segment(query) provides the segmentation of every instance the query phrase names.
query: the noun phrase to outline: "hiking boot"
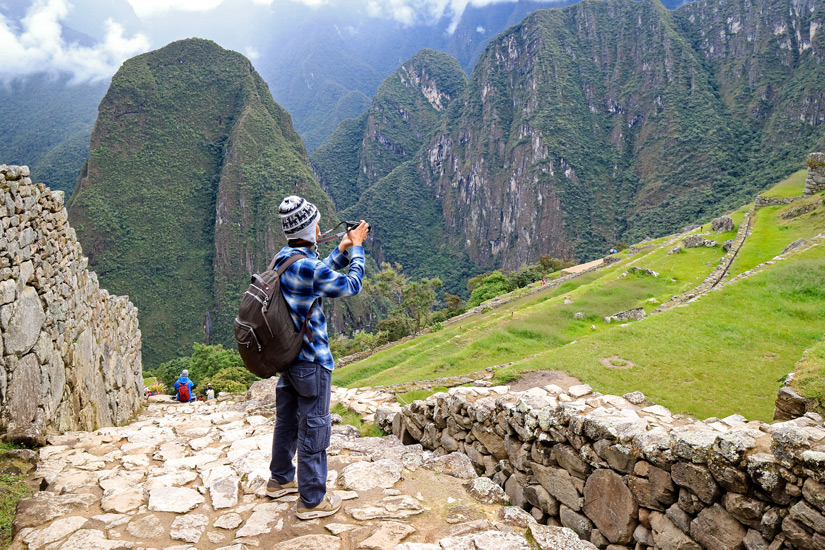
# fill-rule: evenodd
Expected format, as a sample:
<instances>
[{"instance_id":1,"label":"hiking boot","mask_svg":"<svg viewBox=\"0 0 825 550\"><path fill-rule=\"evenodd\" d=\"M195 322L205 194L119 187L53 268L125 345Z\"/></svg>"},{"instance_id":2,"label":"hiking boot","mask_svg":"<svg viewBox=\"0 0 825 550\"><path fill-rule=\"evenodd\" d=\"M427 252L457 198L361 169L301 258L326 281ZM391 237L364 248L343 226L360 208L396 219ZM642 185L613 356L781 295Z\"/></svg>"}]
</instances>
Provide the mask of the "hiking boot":
<instances>
[{"instance_id":1,"label":"hiking boot","mask_svg":"<svg viewBox=\"0 0 825 550\"><path fill-rule=\"evenodd\" d=\"M329 516L335 514L341 507L342 499L338 496L331 496L327 493L319 504L319 505L313 508L308 508L300 499L296 504L296 514L299 519L304 520L312 519Z\"/></svg>"},{"instance_id":2,"label":"hiking boot","mask_svg":"<svg viewBox=\"0 0 825 550\"><path fill-rule=\"evenodd\" d=\"M266 491L268 496L274 498L279 498L291 493L299 493L298 483L295 480L282 484L271 478L268 482Z\"/></svg>"}]
</instances>

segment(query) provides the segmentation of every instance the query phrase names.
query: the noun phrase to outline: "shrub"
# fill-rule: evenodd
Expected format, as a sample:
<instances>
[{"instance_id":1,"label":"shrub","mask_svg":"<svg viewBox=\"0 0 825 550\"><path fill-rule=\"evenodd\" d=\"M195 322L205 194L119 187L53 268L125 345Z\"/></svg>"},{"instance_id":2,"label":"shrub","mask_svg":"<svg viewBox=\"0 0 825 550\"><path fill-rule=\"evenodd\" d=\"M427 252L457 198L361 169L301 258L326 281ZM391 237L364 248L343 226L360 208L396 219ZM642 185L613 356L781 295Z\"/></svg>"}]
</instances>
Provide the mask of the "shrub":
<instances>
[{"instance_id":1,"label":"shrub","mask_svg":"<svg viewBox=\"0 0 825 550\"><path fill-rule=\"evenodd\" d=\"M159 381L147 387L154 394L159 394L166 393L167 389L166 385L162 382Z\"/></svg>"},{"instance_id":2,"label":"shrub","mask_svg":"<svg viewBox=\"0 0 825 550\"><path fill-rule=\"evenodd\" d=\"M248 390L252 383L259 379L243 367L232 366L222 369L213 376L209 378L203 379L199 389L203 391L208 383L211 383L216 392L242 393Z\"/></svg>"},{"instance_id":3,"label":"shrub","mask_svg":"<svg viewBox=\"0 0 825 550\"><path fill-rule=\"evenodd\" d=\"M408 322L399 316L394 316L377 323L376 330L387 334L388 341L396 341L409 335L410 331Z\"/></svg>"},{"instance_id":4,"label":"shrub","mask_svg":"<svg viewBox=\"0 0 825 550\"><path fill-rule=\"evenodd\" d=\"M474 289L468 302L469 307L474 307L479 305L483 302L490 299L513 290L511 283L505 275L499 271L495 271L482 280L482 284Z\"/></svg>"}]
</instances>

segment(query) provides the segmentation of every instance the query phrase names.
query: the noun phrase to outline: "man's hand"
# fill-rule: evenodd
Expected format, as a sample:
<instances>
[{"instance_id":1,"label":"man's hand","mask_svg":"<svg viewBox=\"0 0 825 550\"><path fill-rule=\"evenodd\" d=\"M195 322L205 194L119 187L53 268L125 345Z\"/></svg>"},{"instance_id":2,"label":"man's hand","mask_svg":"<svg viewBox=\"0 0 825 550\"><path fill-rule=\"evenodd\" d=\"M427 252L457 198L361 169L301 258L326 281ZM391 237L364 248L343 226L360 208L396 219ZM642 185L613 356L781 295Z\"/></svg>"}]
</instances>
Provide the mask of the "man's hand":
<instances>
[{"instance_id":1,"label":"man's hand","mask_svg":"<svg viewBox=\"0 0 825 550\"><path fill-rule=\"evenodd\" d=\"M362 219L358 227L344 235L338 247L341 252L345 252L350 246L362 246L367 236L369 228L368 224Z\"/></svg>"}]
</instances>

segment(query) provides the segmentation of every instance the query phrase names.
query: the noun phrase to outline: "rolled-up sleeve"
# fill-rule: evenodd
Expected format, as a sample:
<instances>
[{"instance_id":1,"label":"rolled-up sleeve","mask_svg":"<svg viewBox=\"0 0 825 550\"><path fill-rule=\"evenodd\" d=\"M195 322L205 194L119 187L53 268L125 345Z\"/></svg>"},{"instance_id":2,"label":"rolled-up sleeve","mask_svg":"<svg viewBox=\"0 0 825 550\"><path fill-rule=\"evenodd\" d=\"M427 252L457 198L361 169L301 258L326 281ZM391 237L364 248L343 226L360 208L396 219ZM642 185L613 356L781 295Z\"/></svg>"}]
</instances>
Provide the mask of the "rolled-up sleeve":
<instances>
[{"instance_id":1,"label":"rolled-up sleeve","mask_svg":"<svg viewBox=\"0 0 825 550\"><path fill-rule=\"evenodd\" d=\"M313 280L314 295L333 298L357 295L361 291L364 272L364 249L360 246L354 246L349 248L350 260L336 248L325 261L316 264ZM349 262L349 269L347 275L338 273L331 266L345 267Z\"/></svg>"},{"instance_id":2,"label":"rolled-up sleeve","mask_svg":"<svg viewBox=\"0 0 825 550\"><path fill-rule=\"evenodd\" d=\"M336 246L323 262L325 264L330 268L337 271L349 265L350 260L346 253L341 252Z\"/></svg>"}]
</instances>

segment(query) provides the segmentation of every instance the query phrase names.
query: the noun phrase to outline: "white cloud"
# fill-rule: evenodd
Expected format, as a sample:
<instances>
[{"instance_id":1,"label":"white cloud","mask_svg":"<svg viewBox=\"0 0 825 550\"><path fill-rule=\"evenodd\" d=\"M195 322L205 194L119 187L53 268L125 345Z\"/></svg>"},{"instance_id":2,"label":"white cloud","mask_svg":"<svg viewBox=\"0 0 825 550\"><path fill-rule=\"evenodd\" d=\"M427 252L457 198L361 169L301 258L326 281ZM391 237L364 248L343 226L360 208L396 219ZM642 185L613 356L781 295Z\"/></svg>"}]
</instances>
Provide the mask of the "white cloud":
<instances>
[{"instance_id":1,"label":"white cloud","mask_svg":"<svg viewBox=\"0 0 825 550\"><path fill-rule=\"evenodd\" d=\"M446 32L453 34L467 6L481 7L498 3L514 3L518 0L366 0L367 12L370 16L394 19L406 25L419 24L430 24L434 23L443 17L447 17L451 20ZM305 2L314 0L299 0Z\"/></svg>"},{"instance_id":2,"label":"white cloud","mask_svg":"<svg viewBox=\"0 0 825 550\"><path fill-rule=\"evenodd\" d=\"M246 46L244 50L244 52L247 58L253 61L260 57L261 53L257 49L252 46Z\"/></svg>"},{"instance_id":3,"label":"white cloud","mask_svg":"<svg viewBox=\"0 0 825 550\"><path fill-rule=\"evenodd\" d=\"M482 26L477 26L476 31L477 33L484 34L486 31L486 29Z\"/></svg>"},{"instance_id":4,"label":"white cloud","mask_svg":"<svg viewBox=\"0 0 825 550\"><path fill-rule=\"evenodd\" d=\"M223 3L223 0L128 0L134 11L137 16L142 19L163 15L171 11L181 11L200 12L211 11ZM257 0L256 3L263 3Z\"/></svg>"},{"instance_id":5,"label":"white cloud","mask_svg":"<svg viewBox=\"0 0 825 550\"><path fill-rule=\"evenodd\" d=\"M34 0L18 28L0 14L0 73L0 78L5 80L40 72L70 73L74 82L93 81L111 77L125 59L147 50L150 45L149 40L141 34L126 38L122 26L110 19L105 22L105 39L90 47L64 42L61 21L69 14L70 6L67 0Z\"/></svg>"}]
</instances>

